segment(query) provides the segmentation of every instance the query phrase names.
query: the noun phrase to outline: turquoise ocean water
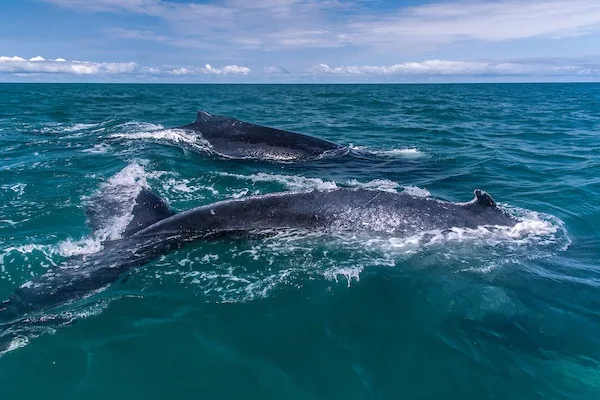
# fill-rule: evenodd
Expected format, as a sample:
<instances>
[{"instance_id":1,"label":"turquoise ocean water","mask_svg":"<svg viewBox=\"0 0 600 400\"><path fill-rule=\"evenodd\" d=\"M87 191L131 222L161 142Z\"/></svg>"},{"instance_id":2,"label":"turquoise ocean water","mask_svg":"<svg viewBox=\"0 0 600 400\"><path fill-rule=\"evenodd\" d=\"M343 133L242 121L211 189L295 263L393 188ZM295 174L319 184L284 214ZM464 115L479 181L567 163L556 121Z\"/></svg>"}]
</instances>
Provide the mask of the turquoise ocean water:
<instances>
[{"instance_id":1,"label":"turquoise ocean water","mask_svg":"<svg viewBox=\"0 0 600 400\"><path fill-rule=\"evenodd\" d=\"M56 330L51 326L23 333L0 358L0 398L176 399L600 399L600 84L345 85L190 85L2 84L0 96L0 300L6 299L15 288L69 257L99 251L102 242L86 225L85 207L100 190L124 197L146 185L160 193L177 211L224 199L279 191L361 187L462 201L470 200L475 187L489 191L497 202L522 220L515 228L423 232L409 238L326 236L286 231L260 239L222 239L209 243L196 243L161 257L90 298L58 310L76 322ZM212 156L200 138L170 128L192 122L198 110L318 136L361 151L369 157L333 157L298 163L225 160ZM104 233L114 239L118 230Z\"/></svg>"}]
</instances>

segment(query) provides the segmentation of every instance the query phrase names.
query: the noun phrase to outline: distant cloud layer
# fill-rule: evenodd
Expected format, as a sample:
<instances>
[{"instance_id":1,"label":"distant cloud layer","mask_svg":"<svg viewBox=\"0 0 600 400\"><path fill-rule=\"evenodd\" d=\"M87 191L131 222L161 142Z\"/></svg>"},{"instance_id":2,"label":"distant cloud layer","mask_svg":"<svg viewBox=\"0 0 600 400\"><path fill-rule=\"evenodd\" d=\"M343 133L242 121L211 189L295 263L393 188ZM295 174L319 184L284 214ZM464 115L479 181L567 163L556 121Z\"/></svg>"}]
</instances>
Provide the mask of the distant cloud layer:
<instances>
[{"instance_id":1,"label":"distant cloud layer","mask_svg":"<svg viewBox=\"0 0 600 400\"><path fill-rule=\"evenodd\" d=\"M132 62L124 63L100 63L76 61L67 61L62 58L58 58L51 60L47 60L40 56L33 57L28 60L17 56L12 57L0 56L0 72L19 73L40 73L63 74L85 75L106 74L126 74L135 72L137 68L137 64Z\"/></svg>"},{"instance_id":2,"label":"distant cloud layer","mask_svg":"<svg viewBox=\"0 0 600 400\"><path fill-rule=\"evenodd\" d=\"M594 64L579 65L551 60L532 60L526 63L522 62L499 63L476 61L427 60L422 62L409 62L385 66L370 65L356 66L330 66L326 64L319 64L304 70L291 71L281 66L264 67L264 74L272 75L304 77L308 76L321 77L328 76L333 77L358 78L362 76L399 77L407 76L419 77L436 76L440 77L483 76L600 76L600 65ZM221 67L214 67L208 63L203 66L141 66L133 62L102 63L86 61L68 61L62 58L46 59L40 56L29 58L0 56L0 73L17 74L54 74L87 76L108 75L125 77L133 75L166 79L176 77L211 76L247 76L253 73L249 67L234 65L228 65Z\"/></svg>"},{"instance_id":3,"label":"distant cloud layer","mask_svg":"<svg viewBox=\"0 0 600 400\"><path fill-rule=\"evenodd\" d=\"M428 60L423 62L410 62L388 66L343 66L331 67L326 64L320 64L309 69L313 74L356 75L435 75L458 76L470 76L491 75L496 76L519 75L596 75L600 75L600 66L554 65L514 63L498 63L459 61Z\"/></svg>"},{"instance_id":4,"label":"distant cloud layer","mask_svg":"<svg viewBox=\"0 0 600 400\"><path fill-rule=\"evenodd\" d=\"M4 56L0 56L0 73L31 74L56 74L79 75L129 75L127 74L172 75L246 75L250 73L250 68L242 66L232 65L228 65L221 68L216 68L207 63L204 67L164 67L160 68L144 66L139 66L135 62L103 63L76 60L68 61L62 58L50 59L46 59L40 56L36 56L29 59L16 56L10 57Z\"/></svg>"}]
</instances>

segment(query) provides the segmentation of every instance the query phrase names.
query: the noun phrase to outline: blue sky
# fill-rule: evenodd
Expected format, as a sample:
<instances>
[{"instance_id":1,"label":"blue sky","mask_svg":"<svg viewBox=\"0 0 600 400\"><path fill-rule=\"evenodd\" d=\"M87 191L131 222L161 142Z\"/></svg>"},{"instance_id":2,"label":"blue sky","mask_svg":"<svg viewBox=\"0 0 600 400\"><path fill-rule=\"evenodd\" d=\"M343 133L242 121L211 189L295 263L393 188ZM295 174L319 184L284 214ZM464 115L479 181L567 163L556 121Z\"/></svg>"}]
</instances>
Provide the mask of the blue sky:
<instances>
[{"instance_id":1,"label":"blue sky","mask_svg":"<svg viewBox=\"0 0 600 400\"><path fill-rule=\"evenodd\" d=\"M438 82L600 81L600 1L596 0L447 0L443 1L331 0L3 0L0 4L0 81L101 82Z\"/></svg>"}]
</instances>

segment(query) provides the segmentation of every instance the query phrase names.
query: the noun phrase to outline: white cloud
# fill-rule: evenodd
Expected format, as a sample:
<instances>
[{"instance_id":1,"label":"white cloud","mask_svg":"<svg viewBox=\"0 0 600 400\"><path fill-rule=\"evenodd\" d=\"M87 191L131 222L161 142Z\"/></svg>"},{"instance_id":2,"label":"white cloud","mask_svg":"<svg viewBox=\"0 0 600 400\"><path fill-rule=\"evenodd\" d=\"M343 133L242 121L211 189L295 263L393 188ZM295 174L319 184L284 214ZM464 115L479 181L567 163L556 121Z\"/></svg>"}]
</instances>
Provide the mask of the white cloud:
<instances>
[{"instance_id":1,"label":"white cloud","mask_svg":"<svg viewBox=\"0 0 600 400\"><path fill-rule=\"evenodd\" d=\"M101 63L81 61L69 61L59 58L55 60L47 60L39 55L28 60L21 57L12 57L0 56L0 72L5 73L41 73L62 74L83 75L106 74L123 74L135 72L137 64L132 62L124 63Z\"/></svg>"},{"instance_id":2,"label":"white cloud","mask_svg":"<svg viewBox=\"0 0 600 400\"><path fill-rule=\"evenodd\" d=\"M283 80L292 82L307 76L317 80L327 80L331 77L343 77L355 81L368 81L372 79L411 81L433 78L453 80L453 76L466 81L472 78L492 79L507 76L509 80L516 77L533 78L553 77L561 79L568 78L577 78L585 80L598 80L600 76L600 63L583 59L553 59L545 58L516 61L485 61L429 60L418 62L408 62L389 65L345 65L331 66L327 64L319 64L305 70L290 71L281 66L264 66L263 78ZM102 79L133 80L173 80L182 82L198 79L208 81L228 81L237 77L246 81L248 76L257 78L249 67L235 64L220 66L205 64L201 66L188 65L184 66L171 65L163 66L141 66L133 62L96 62L72 60L68 61L62 58L46 59L40 56L29 58L0 56L0 77L7 74L19 77L53 75L65 78L80 76L106 77Z\"/></svg>"},{"instance_id":3,"label":"white cloud","mask_svg":"<svg viewBox=\"0 0 600 400\"><path fill-rule=\"evenodd\" d=\"M386 76L397 75L420 76L496 76L537 75L541 76L556 75L600 75L600 66L565 65L557 65L534 63L525 63L509 62L501 63L470 61L427 60L422 62L410 62L388 66L343 66L331 67L326 64L320 64L309 68L308 72L314 75L334 75L357 76L375 75Z\"/></svg>"},{"instance_id":4,"label":"white cloud","mask_svg":"<svg viewBox=\"0 0 600 400\"><path fill-rule=\"evenodd\" d=\"M235 65L228 65L221 68L216 68L210 65L211 64L207 64L203 67L182 67L172 68L166 72L173 75L248 75L251 71L251 69L247 67Z\"/></svg>"},{"instance_id":5,"label":"white cloud","mask_svg":"<svg viewBox=\"0 0 600 400\"><path fill-rule=\"evenodd\" d=\"M233 74L246 75L250 73L250 68L242 66L233 65L229 65L222 68L222 73L226 75Z\"/></svg>"},{"instance_id":6,"label":"white cloud","mask_svg":"<svg viewBox=\"0 0 600 400\"><path fill-rule=\"evenodd\" d=\"M47 60L40 56L33 57L28 60L24 58L16 56L12 57L0 56L0 73L25 74L37 74L41 73L50 74L81 75L115 75L148 74L154 75L159 74L182 75L222 75L226 76L237 75L248 75L251 71L249 67L234 65L227 65L220 68L214 67L207 63L204 67L165 67L161 68L146 66L139 66L135 62L104 63L72 60L74 61L68 61L62 58L58 58L54 60Z\"/></svg>"}]
</instances>

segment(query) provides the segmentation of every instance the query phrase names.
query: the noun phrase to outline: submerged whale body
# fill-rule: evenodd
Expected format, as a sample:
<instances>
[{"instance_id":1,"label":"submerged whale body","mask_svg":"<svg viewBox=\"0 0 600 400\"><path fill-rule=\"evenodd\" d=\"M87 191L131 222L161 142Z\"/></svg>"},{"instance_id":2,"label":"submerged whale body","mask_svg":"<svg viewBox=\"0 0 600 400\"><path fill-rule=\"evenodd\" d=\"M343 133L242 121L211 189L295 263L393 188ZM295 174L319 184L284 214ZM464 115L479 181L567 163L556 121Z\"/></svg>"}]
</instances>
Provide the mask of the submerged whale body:
<instances>
[{"instance_id":1,"label":"submerged whale body","mask_svg":"<svg viewBox=\"0 0 600 400\"><path fill-rule=\"evenodd\" d=\"M199 111L196 120L191 124L176 128L198 132L210 145L213 151L223 156L232 158L277 160L283 161L303 160L318 157L327 152L346 149L341 146L325 140L302 134L258 125L223 116L212 115L203 111Z\"/></svg>"},{"instance_id":2,"label":"submerged whale body","mask_svg":"<svg viewBox=\"0 0 600 400\"><path fill-rule=\"evenodd\" d=\"M445 230L455 227L472 228L494 225L512 226L518 221L498 207L490 195L480 190L475 190L475 198L467 203L455 203L405 194L361 189L339 189L325 191L287 192L256 196L219 202L176 213L163 200L148 189L142 190L137 197L132 220L126 228L121 239L104 242L102 250L90 255L73 257L42 275L20 286L9 298L0 304L0 346L7 343L22 329L26 329L25 317L33 313L50 310L67 303L87 297L117 281L133 268L143 265L170 250L178 248L189 242L245 233L265 235L264 231L290 228L317 229L334 232L347 231L361 231L398 236L406 236L429 230ZM92 227L100 223L101 217L92 207L88 218Z\"/></svg>"}]
</instances>

